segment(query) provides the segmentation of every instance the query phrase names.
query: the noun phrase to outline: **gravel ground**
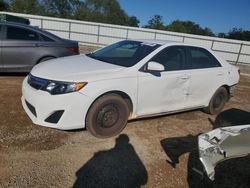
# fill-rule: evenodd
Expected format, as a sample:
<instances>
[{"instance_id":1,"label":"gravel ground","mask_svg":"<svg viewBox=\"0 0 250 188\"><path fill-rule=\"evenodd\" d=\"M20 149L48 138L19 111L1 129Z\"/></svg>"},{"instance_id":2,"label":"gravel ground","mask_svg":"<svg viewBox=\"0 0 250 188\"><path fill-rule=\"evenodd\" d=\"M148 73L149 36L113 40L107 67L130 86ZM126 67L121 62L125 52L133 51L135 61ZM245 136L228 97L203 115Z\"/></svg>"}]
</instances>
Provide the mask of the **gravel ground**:
<instances>
[{"instance_id":1,"label":"gravel ground","mask_svg":"<svg viewBox=\"0 0 250 188\"><path fill-rule=\"evenodd\" d=\"M240 83L237 88L235 97L228 102L222 113L217 116L208 115L198 110L153 118L131 121L119 136L107 139L96 139L85 130L69 131L62 131L34 125L23 110L20 102L21 92L21 84L25 74L1 74L0 80L0 187L117 187L242 187L250 187L250 156L226 161L216 167L215 182L210 182L205 176L201 176L192 169L201 169L197 153L197 136L202 133L218 127L243 124L250 124L250 76L241 76ZM91 47L86 49L82 49L82 53L93 49Z\"/></svg>"}]
</instances>

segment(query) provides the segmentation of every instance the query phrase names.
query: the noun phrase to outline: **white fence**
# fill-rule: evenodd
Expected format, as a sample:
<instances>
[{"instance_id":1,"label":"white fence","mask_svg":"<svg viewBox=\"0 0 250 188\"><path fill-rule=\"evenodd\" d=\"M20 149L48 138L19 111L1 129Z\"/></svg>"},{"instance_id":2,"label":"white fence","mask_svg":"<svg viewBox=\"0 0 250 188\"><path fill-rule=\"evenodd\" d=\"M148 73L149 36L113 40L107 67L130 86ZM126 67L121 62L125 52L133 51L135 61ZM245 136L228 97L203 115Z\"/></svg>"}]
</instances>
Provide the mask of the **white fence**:
<instances>
[{"instance_id":1,"label":"white fence","mask_svg":"<svg viewBox=\"0 0 250 188\"><path fill-rule=\"evenodd\" d=\"M4 13L24 17L29 19L32 25L37 26L41 28L57 35L63 38L79 41L81 43L96 45L106 45L120 40L127 39L153 39L166 40L189 43L190 44L197 44L211 49L228 61L235 64L239 63L244 64L250 64L250 42L218 38L214 37L207 37L203 36L180 33L156 30L123 26L114 25L90 22L56 18L24 14L5 12L0 12L0 13Z\"/></svg>"}]
</instances>

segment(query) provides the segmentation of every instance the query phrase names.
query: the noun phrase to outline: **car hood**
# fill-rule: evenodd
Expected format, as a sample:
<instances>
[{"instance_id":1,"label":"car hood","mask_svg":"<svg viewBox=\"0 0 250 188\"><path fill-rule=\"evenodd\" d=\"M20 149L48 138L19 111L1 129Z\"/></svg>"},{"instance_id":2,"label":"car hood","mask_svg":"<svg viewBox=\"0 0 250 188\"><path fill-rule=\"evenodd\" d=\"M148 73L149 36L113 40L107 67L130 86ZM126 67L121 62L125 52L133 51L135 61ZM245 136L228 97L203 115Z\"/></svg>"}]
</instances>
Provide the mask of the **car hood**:
<instances>
[{"instance_id":1,"label":"car hood","mask_svg":"<svg viewBox=\"0 0 250 188\"><path fill-rule=\"evenodd\" d=\"M124 67L123 67L107 63L97 60L96 60L85 55L77 55L75 56L74 56L59 58L47 61L39 64L34 67L31 72L32 75L38 77L52 80L65 81L74 81L72 82L79 81L88 81L89 79L93 80L97 80L104 76L106 74L113 74L122 70L126 68Z\"/></svg>"}]
</instances>

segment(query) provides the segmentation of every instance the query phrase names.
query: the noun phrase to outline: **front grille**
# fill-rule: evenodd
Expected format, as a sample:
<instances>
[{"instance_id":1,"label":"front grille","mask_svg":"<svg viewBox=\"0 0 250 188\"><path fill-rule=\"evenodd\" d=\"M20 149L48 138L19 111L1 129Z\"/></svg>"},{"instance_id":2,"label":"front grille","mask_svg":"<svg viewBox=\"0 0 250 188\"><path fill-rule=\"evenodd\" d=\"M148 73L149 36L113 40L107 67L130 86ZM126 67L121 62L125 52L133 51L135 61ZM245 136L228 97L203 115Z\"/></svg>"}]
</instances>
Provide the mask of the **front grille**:
<instances>
[{"instance_id":1,"label":"front grille","mask_svg":"<svg viewBox=\"0 0 250 188\"><path fill-rule=\"evenodd\" d=\"M45 122L57 124L64 112L64 110L59 110L57 111L56 111L50 115L50 116L45 119Z\"/></svg>"},{"instance_id":2,"label":"front grille","mask_svg":"<svg viewBox=\"0 0 250 188\"><path fill-rule=\"evenodd\" d=\"M25 100L25 102L28 108L32 114L36 117L37 117L37 116L36 112L35 107Z\"/></svg>"},{"instance_id":3,"label":"front grille","mask_svg":"<svg viewBox=\"0 0 250 188\"><path fill-rule=\"evenodd\" d=\"M29 73L28 80L28 84L32 87L38 90L43 88L47 86L49 82L49 80L44 79L36 77L30 74Z\"/></svg>"}]
</instances>

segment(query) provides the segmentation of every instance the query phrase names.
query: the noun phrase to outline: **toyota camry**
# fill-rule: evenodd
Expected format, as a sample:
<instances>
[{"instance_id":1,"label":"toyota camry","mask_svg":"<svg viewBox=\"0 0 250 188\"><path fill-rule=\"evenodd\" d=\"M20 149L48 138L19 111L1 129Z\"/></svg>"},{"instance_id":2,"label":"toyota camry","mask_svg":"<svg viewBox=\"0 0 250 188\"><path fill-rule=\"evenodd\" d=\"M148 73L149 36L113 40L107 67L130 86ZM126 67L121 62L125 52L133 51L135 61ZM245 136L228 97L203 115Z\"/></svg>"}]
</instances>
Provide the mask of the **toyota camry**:
<instances>
[{"instance_id":1,"label":"toyota camry","mask_svg":"<svg viewBox=\"0 0 250 188\"><path fill-rule=\"evenodd\" d=\"M86 127L94 136L103 138L113 136L120 133L127 123L128 119L132 119L172 113L194 109L204 109L205 112L212 114L217 114L223 109L224 105L230 98L233 94L235 87L239 80L239 72L238 68L228 63L208 49L200 46L167 41L147 40L124 40L85 55L81 55L49 60L34 67L28 76L24 79L22 89L22 104L27 114L35 124L64 130L84 128Z\"/></svg>"}]
</instances>

